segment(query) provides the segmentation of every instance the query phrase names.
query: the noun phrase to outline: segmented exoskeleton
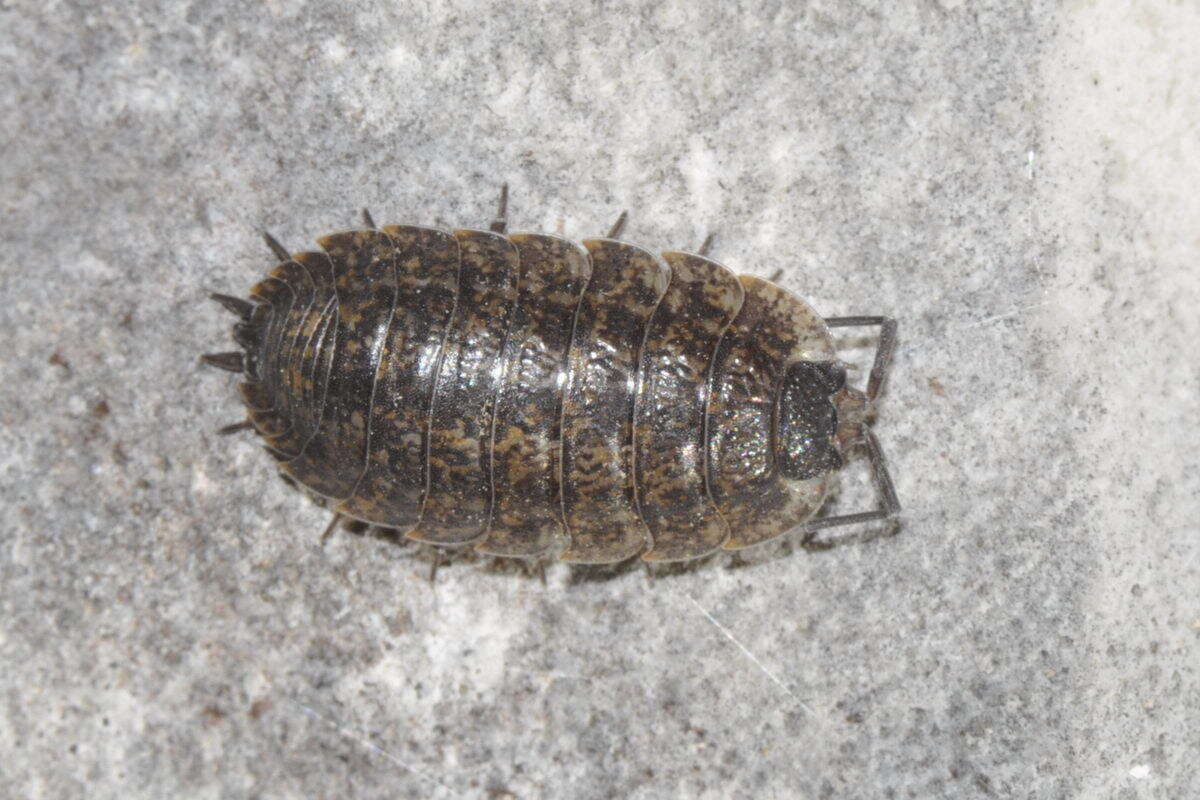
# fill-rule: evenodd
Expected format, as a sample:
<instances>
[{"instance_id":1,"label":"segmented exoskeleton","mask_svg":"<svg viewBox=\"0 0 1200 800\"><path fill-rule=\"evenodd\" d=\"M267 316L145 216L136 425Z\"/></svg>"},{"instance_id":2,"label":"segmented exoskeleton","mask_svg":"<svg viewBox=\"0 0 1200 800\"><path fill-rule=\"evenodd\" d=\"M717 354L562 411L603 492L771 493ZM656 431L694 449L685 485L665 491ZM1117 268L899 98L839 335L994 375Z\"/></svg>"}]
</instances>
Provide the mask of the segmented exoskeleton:
<instances>
[{"instance_id":1,"label":"segmented exoskeleton","mask_svg":"<svg viewBox=\"0 0 1200 800\"><path fill-rule=\"evenodd\" d=\"M212 295L240 318L233 332L243 351L205 355L208 364L242 373L247 420L221 430L255 429L285 475L332 506L337 516L400 530L409 538L434 545L469 546L495 556L533 558L552 553L571 563L612 563L640 554L648 561L678 561L764 542L801 526L807 530L894 517L900 508L870 423L895 341L896 323L884 317L821 318L803 301L770 281L734 273L700 253L666 252L661 257L618 239L624 215L606 238L573 242L544 233L505 235L507 191L490 231L376 225L364 211L365 228L321 238L322 252L289 253L268 235L266 240L281 263L250 291L251 300ZM815 519L850 450L864 446L881 501L878 510ZM865 392L849 387L828 330L838 326L879 326L879 345Z\"/></svg>"}]
</instances>

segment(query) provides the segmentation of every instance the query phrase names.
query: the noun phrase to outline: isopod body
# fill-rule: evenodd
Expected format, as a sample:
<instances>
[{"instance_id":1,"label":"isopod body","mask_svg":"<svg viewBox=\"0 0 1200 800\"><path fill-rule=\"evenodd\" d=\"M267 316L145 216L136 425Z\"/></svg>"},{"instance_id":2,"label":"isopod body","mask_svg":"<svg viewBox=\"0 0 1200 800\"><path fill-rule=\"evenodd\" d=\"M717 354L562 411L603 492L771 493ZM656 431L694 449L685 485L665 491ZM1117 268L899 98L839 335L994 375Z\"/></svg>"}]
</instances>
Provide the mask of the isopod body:
<instances>
[{"instance_id":1,"label":"isopod body","mask_svg":"<svg viewBox=\"0 0 1200 800\"><path fill-rule=\"evenodd\" d=\"M267 237L281 262L243 299L213 296L241 317L233 332L243 351L204 356L209 364L241 372L247 421L230 429L254 427L284 474L348 518L402 531L411 539L436 545L467 545L496 556L534 558L553 553L572 563L612 563L640 554L648 561L678 561L764 542L792 530L893 517L900 508L868 422L894 340L895 322L882 317L821 318L807 303L770 281L733 273L706 256L681 252L654 253L612 237L573 242L545 233L505 235L502 221L488 231L392 226L376 229L368 216L366 228L320 238L321 251L290 254ZM878 510L814 520L851 448L865 446L881 501ZM837 325L879 325L880 349L865 392L848 387L828 329Z\"/></svg>"}]
</instances>

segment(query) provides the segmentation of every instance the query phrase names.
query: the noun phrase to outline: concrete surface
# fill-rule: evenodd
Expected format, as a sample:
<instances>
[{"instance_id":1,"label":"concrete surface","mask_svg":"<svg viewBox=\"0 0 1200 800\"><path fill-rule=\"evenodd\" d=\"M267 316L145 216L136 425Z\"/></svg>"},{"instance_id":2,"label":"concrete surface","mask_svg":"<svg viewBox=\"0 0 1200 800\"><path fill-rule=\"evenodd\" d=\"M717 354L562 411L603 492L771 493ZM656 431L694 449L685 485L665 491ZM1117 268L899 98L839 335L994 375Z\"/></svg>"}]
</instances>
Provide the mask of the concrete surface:
<instances>
[{"instance_id":1,"label":"concrete surface","mask_svg":"<svg viewBox=\"0 0 1200 800\"><path fill-rule=\"evenodd\" d=\"M1183 798L1200 793L1199 447L1200 229L1200 12L1194 3L903 2L723 3L440 3L30 2L1 3L0 313L5 339L0 365L0 795L5 797L928 798ZM901 318L902 344L877 429L892 462L907 521L897 538L858 537L815 556L786 541L735 563L726 558L650 581L639 569L597 574L555 567L547 582L469 562L444 568L431 589L421 555L378 538L342 534L319 546L325 515L284 486L253 441L216 439L213 429L240 416L231 377L197 367L196 354L228 346L228 318L204 293L246 289L269 265L256 231L265 227L293 247L351 224L364 204L381 220L476 226L489 220L500 181L512 184L514 227L594 236L630 208L629 239L657 248L689 247L718 230L717 256L735 269L782 278L826 314L887 312Z\"/></svg>"}]
</instances>

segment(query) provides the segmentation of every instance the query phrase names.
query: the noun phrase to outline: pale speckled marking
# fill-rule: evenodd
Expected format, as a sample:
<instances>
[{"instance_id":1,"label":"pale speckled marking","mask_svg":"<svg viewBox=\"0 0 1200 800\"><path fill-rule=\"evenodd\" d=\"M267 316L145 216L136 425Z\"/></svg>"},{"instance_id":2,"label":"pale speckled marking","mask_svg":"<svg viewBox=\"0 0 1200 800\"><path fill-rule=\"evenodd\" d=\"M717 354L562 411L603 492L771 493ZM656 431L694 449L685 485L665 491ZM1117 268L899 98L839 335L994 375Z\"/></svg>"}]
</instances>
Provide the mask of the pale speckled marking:
<instances>
[{"instance_id":1,"label":"pale speckled marking","mask_svg":"<svg viewBox=\"0 0 1200 800\"><path fill-rule=\"evenodd\" d=\"M351 495L365 467L368 436L367 411L374 388L381 349L392 315L396 284L393 262L394 246L383 232L367 230L334 234L318 240L333 264L336 277L337 311L337 333L327 393L333 400L328 404L319 429L310 439L300 455L284 463L283 470L316 493L335 500Z\"/></svg>"},{"instance_id":2,"label":"pale speckled marking","mask_svg":"<svg viewBox=\"0 0 1200 800\"><path fill-rule=\"evenodd\" d=\"M428 489L418 525L406 534L413 540L434 544L463 544L480 538L486 533L491 511L491 442L493 410L499 387L501 355L516 301L519 270L518 251L507 238L497 233L456 229L460 255L458 302L442 351L442 361L432 403L427 454Z\"/></svg>"},{"instance_id":3,"label":"pale speckled marking","mask_svg":"<svg viewBox=\"0 0 1200 800\"><path fill-rule=\"evenodd\" d=\"M735 549L763 542L785 533L815 513L827 492L828 475L800 481L783 478L776 470L772 438L774 402L779 379L790 364L802 360L835 360L835 352L825 323L806 303L778 286L747 274L739 277L745 291L745 300L739 313L722 338L714 364L708 416L710 493L733 533L723 547Z\"/></svg>"},{"instance_id":4,"label":"pale speckled marking","mask_svg":"<svg viewBox=\"0 0 1200 800\"><path fill-rule=\"evenodd\" d=\"M671 281L649 324L640 361L641 381L634 432L636 445L635 469L639 508L649 530L654 548L642 556L650 562L694 559L721 546L729 537L729 528L706 491L704 426L710 369L719 339L743 303L743 288L735 275L719 264L703 257L670 251L662 256L671 269Z\"/></svg>"},{"instance_id":5,"label":"pale speckled marking","mask_svg":"<svg viewBox=\"0 0 1200 800\"><path fill-rule=\"evenodd\" d=\"M578 310L569 359L569 375L563 398L562 443L562 491L564 515L571 546L561 555L562 560L606 564L623 560L644 550L648 544L648 532L637 511L634 490L632 431L638 357L648 320L669 284L670 269L654 255L636 246L599 238L582 242L589 252L593 273Z\"/></svg>"},{"instance_id":6,"label":"pale speckled marking","mask_svg":"<svg viewBox=\"0 0 1200 800\"><path fill-rule=\"evenodd\" d=\"M257 377L252 378L239 387L249 410L247 416L259 434L267 442L283 433L288 425L287 419L281 412L271 363L259 363L256 370ZM276 352L283 335L286 314L292 303L293 293L287 283L273 274L251 287L250 296L269 309L265 320L266 331L262 339L268 344L265 349L268 354ZM273 272L279 271L277 266Z\"/></svg>"},{"instance_id":7,"label":"pale speckled marking","mask_svg":"<svg viewBox=\"0 0 1200 800\"><path fill-rule=\"evenodd\" d=\"M323 391L324 377L318 382L317 373L320 348L325 336L333 324L333 311L335 300L332 266L326 254L315 252L301 252L293 255L293 259L307 270L314 285L314 292L309 314L303 320L295 342L296 356L288 368L292 374L289 382L296 394L295 407L297 435L300 453L317 429L322 415L322 405L314 398L319 383Z\"/></svg>"},{"instance_id":8,"label":"pale speckled marking","mask_svg":"<svg viewBox=\"0 0 1200 800\"><path fill-rule=\"evenodd\" d=\"M554 236L519 233L509 237L518 250L521 268L518 305L505 350L505 372L495 412L492 469L495 502L489 532L476 547L481 552L502 556L527 557L539 555L564 536L559 485L560 457L559 425L562 414L561 376L564 372L574 318L591 270L586 251L575 243Z\"/></svg>"},{"instance_id":9,"label":"pale speckled marking","mask_svg":"<svg viewBox=\"0 0 1200 800\"><path fill-rule=\"evenodd\" d=\"M265 345L264 351L269 357L278 351L278 347L283 335L286 313L292 302L292 289L282 280L273 276L269 276L251 288L249 295L269 310L265 323L266 329L263 339ZM260 383L272 399L272 407L277 406L277 388L273 382L274 378L268 364L260 363L257 367L255 382Z\"/></svg>"},{"instance_id":10,"label":"pale speckled marking","mask_svg":"<svg viewBox=\"0 0 1200 800\"><path fill-rule=\"evenodd\" d=\"M388 226L382 229L396 247L396 296L392 321L381 355L382 366L370 415L371 447L366 468L352 496L337 506L337 511L365 521L406 531L417 523L427 484L425 458L432 395L448 323L457 301L459 253L457 240L445 231L415 226Z\"/></svg>"},{"instance_id":11,"label":"pale speckled marking","mask_svg":"<svg viewBox=\"0 0 1200 800\"><path fill-rule=\"evenodd\" d=\"M306 402L312 411L310 441L320 430L326 414L326 399L337 346L338 326L338 304L336 290L336 276L334 268L326 253L318 253L324 260L313 260L321 276L318 280L318 292L327 300L323 316L323 320L310 344L312 349L311 381L306 381ZM326 271L320 273L322 262Z\"/></svg>"},{"instance_id":12,"label":"pale speckled marking","mask_svg":"<svg viewBox=\"0 0 1200 800\"><path fill-rule=\"evenodd\" d=\"M298 427L296 401L299 397L299 387L293 384L292 378L296 371L291 365L299 359L297 341L301 334L304 321L311 309L315 287L307 269L295 260L277 266L270 274L288 285L292 292L292 301L284 319L279 348L266 366L273 377L275 408L284 423L282 432L266 438L267 445L290 458L300 453L306 438Z\"/></svg>"}]
</instances>

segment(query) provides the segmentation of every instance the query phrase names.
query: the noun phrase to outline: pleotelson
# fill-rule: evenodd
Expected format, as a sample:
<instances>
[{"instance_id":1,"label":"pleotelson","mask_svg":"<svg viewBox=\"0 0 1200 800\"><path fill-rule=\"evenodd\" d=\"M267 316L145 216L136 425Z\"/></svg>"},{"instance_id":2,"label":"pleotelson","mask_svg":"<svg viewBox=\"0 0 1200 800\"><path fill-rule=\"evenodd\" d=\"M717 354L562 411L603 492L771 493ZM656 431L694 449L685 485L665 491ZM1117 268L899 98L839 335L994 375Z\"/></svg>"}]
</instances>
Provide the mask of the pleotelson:
<instances>
[{"instance_id":1,"label":"pleotelson","mask_svg":"<svg viewBox=\"0 0 1200 800\"><path fill-rule=\"evenodd\" d=\"M535 557L560 549L563 560L606 564L640 554L649 561L694 559L716 549L745 547L780 535L809 519L824 501L831 472L791 479L776 468L773 447L780 379L796 363L837 361L826 325L806 303L772 283L732 272L709 258L674 251L658 256L621 240L593 239L578 244L553 236L393 226L330 235L318 241L324 251L293 254L250 291L256 304L234 331L246 351L241 392L253 425L285 473L348 517L403 531L412 539L438 545L466 545L496 556Z\"/></svg>"}]
</instances>

